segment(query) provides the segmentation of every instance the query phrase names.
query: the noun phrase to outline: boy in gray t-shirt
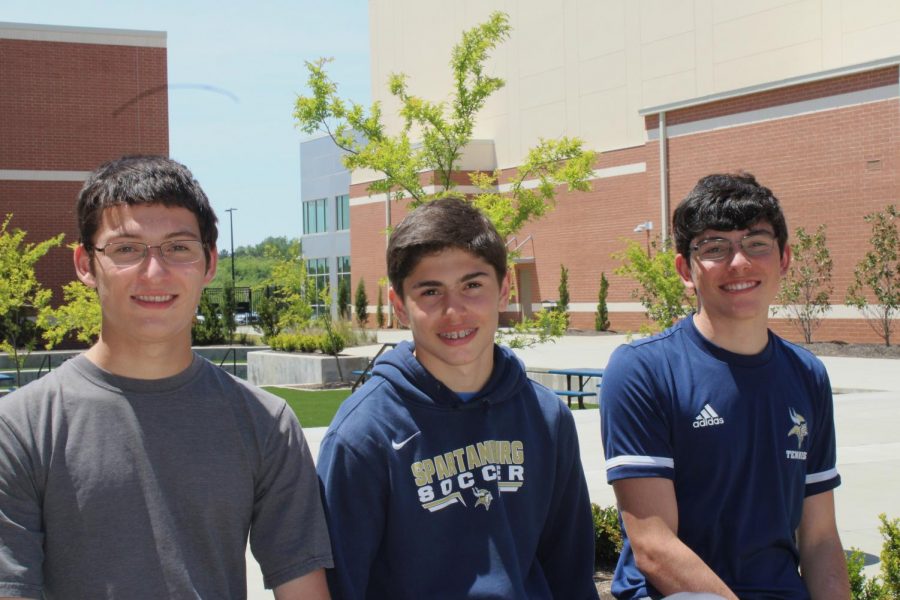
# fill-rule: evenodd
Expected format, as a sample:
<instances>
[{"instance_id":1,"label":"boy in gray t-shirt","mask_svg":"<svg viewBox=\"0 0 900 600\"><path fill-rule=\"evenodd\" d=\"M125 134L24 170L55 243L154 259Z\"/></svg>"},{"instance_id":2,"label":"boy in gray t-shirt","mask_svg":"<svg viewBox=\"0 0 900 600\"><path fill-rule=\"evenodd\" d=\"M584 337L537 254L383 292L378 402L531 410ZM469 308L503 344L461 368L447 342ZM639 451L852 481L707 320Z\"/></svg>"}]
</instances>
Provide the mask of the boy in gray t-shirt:
<instances>
[{"instance_id":1,"label":"boy in gray t-shirt","mask_svg":"<svg viewBox=\"0 0 900 600\"><path fill-rule=\"evenodd\" d=\"M312 459L295 416L280 399L235 379L194 354L190 347L190 328L203 286L215 275L217 221L204 193L185 166L163 157L128 157L105 164L87 179L77 204L81 242L75 251L76 273L83 283L97 289L103 317L99 341L84 354L0 401L0 597L54 598L246 598L245 555L247 539L276 598L328 598L323 569L333 564Z\"/></svg>"}]
</instances>

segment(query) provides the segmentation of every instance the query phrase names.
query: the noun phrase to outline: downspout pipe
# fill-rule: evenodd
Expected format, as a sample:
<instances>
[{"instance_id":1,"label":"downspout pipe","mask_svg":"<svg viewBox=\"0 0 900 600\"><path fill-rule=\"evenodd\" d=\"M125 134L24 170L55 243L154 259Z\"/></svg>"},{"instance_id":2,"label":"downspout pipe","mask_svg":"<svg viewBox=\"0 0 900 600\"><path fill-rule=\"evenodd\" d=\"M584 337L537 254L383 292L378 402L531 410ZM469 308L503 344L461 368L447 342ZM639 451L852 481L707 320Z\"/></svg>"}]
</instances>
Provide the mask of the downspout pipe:
<instances>
[{"instance_id":1,"label":"downspout pipe","mask_svg":"<svg viewBox=\"0 0 900 600\"><path fill-rule=\"evenodd\" d=\"M659 141L660 163L660 198L661 216L660 220L661 226L660 230L661 234L660 243L663 248L666 246L669 235L669 213L668 172L667 139L666 120L666 112L662 110L659 114Z\"/></svg>"}]
</instances>

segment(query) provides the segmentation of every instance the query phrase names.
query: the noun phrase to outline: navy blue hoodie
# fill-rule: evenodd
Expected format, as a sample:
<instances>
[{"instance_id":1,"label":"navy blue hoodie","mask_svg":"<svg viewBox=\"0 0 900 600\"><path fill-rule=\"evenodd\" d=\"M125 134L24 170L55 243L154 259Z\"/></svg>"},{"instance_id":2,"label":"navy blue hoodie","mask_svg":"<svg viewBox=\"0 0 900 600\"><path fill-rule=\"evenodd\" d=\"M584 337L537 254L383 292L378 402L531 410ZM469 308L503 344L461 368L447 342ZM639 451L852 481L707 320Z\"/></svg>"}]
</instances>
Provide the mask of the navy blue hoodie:
<instances>
[{"instance_id":1,"label":"navy blue hoodie","mask_svg":"<svg viewBox=\"0 0 900 600\"><path fill-rule=\"evenodd\" d=\"M406 341L377 361L372 379L341 405L320 447L318 467L334 552L335 569L328 572L330 590L335 599L540 598L578 599L598 598L593 577L594 546L590 505L572 413L553 393L527 378L520 362L510 350L495 345L493 372L484 388L467 403L425 370L413 354L413 346Z\"/></svg>"}]
</instances>

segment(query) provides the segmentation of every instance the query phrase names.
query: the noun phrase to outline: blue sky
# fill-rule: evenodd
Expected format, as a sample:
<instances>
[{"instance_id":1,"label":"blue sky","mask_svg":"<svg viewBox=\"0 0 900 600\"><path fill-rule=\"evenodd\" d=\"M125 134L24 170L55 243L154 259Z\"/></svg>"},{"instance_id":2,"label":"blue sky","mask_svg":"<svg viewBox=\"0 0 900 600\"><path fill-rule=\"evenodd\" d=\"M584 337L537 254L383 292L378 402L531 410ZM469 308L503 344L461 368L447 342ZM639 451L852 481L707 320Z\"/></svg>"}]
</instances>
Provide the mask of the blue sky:
<instances>
[{"instance_id":1,"label":"blue sky","mask_svg":"<svg viewBox=\"0 0 900 600\"><path fill-rule=\"evenodd\" d=\"M369 105L371 96L367 0L266 0L233 2L218 0L158 0L151 2L132 0L0 0L0 20L9 22L167 31L170 154L192 170L212 202L220 221L220 248L229 248L229 216L225 209L234 207L234 247L257 243L269 235L299 237L301 230L299 164L299 142L307 136L295 128L291 114L297 93L305 93L306 72L303 63L325 56L335 58L328 69L342 96Z\"/></svg>"}]
</instances>

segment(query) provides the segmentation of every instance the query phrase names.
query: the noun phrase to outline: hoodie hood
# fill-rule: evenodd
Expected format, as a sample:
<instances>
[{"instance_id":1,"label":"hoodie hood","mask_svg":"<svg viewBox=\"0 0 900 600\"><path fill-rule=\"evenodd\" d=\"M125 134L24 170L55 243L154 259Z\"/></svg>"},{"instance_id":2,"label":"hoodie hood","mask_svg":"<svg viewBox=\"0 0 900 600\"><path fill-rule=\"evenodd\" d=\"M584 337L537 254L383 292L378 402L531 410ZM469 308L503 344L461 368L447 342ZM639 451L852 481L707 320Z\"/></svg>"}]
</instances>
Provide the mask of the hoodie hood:
<instances>
[{"instance_id":1,"label":"hoodie hood","mask_svg":"<svg viewBox=\"0 0 900 600\"><path fill-rule=\"evenodd\" d=\"M389 382L397 391L404 400L427 405L457 408L474 408L480 405L491 405L503 402L518 394L527 381L524 368L517 356L509 349L495 344L493 355L494 365L491 375L483 388L469 402L463 402L459 396L428 372L414 356L414 344L408 341L404 341L378 359L373 369L373 379L381 378Z\"/></svg>"}]
</instances>

